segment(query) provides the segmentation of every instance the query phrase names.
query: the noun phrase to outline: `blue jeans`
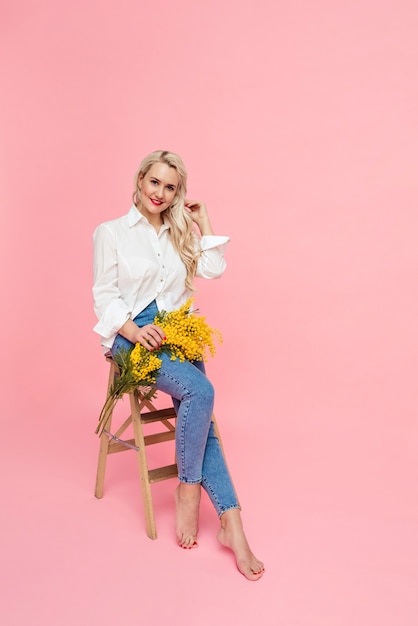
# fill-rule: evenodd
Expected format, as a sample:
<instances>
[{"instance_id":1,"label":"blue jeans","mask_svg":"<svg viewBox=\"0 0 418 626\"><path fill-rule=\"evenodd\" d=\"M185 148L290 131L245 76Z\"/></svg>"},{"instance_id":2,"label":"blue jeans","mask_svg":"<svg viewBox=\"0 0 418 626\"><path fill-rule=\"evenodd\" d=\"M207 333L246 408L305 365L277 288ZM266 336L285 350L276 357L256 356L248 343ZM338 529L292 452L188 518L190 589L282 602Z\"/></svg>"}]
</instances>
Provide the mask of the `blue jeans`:
<instances>
[{"instance_id":1,"label":"blue jeans","mask_svg":"<svg viewBox=\"0 0 418 626\"><path fill-rule=\"evenodd\" d=\"M240 507L220 445L214 431L214 425L211 420L214 401L214 388L206 376L203 362L175 361L170 360L170 355L163 354L161 367L158 373L155 387L171 396L177 415L176 438L176 455L180 481L189 484L201 483L208 494L219 516L229 509ZM132 320L140 327L152 323L158 311L155 300ZM111 349L114 356L119 350L132 348L133 344L118 334Z\"/></svg>"}]
</instances>

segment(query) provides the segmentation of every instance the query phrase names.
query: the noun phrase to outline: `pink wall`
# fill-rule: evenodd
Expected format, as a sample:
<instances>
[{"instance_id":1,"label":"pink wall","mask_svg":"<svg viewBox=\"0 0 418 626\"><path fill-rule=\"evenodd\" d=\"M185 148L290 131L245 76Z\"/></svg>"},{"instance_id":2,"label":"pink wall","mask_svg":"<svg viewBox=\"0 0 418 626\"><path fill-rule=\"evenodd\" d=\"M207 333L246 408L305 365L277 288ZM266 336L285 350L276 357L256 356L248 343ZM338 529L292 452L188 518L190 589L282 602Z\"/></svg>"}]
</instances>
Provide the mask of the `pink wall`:
<instances>
[{"instance_id":1,"label":"pink wall","mask_svg":"<svg viewBox=\"0 0 418 626\"><path fill-rule=\"evenodd\" d=\"M263 475L267 457L270 474L264 491L277 493L290 510L297 510L305 496L328 508L362 511L373 519L395 518L408 528L417 521L416 497L410 497L416 481L417 349L418 110L417 53L418 7L413 0L302 0L137 2L98 0L67 2L17 0L2 9L0 48L3 77L1 147L1 261L3 269L3 361L12 375L2 399L6 432L36 422L39 442L58 426L64 433L66 422L90 437L103 394L106 372L95 333L91 294L91 234L97 223L122 214L129 208L132 176L143 154L163 147L181 153L189 169L189 196L207 200L217 232L231 235L227 273L219 282L200 284L199 306L224 334L224 345L210 367L233 467L244 487L251 489L253 474L243 462L253 441L257 443L252 458ZM247 495L248 504L265 510L272 504L255 486ZM238 425L243 438L240 451L234 447ZM245 392L254 387L257 403Z\"/></svg>"}]
</instances>

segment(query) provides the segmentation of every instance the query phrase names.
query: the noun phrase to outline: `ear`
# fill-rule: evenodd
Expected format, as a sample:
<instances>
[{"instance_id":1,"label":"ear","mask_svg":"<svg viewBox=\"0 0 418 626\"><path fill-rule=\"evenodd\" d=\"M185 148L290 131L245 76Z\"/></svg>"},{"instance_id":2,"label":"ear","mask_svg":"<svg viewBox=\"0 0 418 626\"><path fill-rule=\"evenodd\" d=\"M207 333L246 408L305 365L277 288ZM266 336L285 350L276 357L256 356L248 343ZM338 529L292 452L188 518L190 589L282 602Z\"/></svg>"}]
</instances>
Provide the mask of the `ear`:
<instances>
[{"instance_id":1,"label":"ear","mask_svg":"<svg viewBox=\"0 0 418 626\"><path fill-rule=\"evenodd\" d=\"M143 173L140 173L138 177L137 184L138 188L141 189L142 187L142 182L144 177Z\"/></svg>"}]
</instances>

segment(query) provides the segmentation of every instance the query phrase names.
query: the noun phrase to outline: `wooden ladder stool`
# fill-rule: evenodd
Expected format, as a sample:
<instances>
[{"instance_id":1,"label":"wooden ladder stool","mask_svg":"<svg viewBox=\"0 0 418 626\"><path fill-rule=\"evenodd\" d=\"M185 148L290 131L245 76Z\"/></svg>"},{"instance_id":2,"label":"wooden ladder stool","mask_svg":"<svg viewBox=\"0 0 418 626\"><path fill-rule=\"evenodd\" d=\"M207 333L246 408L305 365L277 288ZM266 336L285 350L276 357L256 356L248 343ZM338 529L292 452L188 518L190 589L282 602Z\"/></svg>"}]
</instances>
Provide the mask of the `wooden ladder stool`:
<instances>
[{"instance_id":1,"label":"wooden ladder stool","mask_svg":"<svg viewBox=\"0 0 418 626\"><path fill-rule=\"evenodd\" d=\"M100 437L100 447L96 480L95 495L100 500L103 496L107 457L112 454L132 450L136 451L139 472L147 535L152 539L157 539L155 518L152 500L151 484L157 482L178 476L178 472L176 463L152 469L148 468L146 450L147 446L169 441L175 439L176 413L174 407L158 409L137 389L128 393L130 406L130 414L113 435L111 432L113 415L113 411ZM107 392L120 372L116 362L107 354L106 359L110 365ZM160 430L151 434L145 434L144 427L150 424L159 424ZM134 438L128 439L121 439L122 435L132 423ZM222 446L214 416L212 416L216 433Z\"/></svg>"}]
</instances>

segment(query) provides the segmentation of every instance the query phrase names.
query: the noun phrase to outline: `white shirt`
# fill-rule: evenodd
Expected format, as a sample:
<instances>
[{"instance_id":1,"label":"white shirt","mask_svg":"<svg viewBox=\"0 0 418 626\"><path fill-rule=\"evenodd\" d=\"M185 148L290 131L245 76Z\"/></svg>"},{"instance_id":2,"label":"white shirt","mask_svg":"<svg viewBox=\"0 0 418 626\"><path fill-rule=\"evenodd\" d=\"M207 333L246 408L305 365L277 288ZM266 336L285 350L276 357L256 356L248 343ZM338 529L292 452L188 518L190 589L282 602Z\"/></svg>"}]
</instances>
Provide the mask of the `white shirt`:
<instances>
[{"instance_id":1,"label":"white shirt","mask_svg":"<svg viewBox=\"0 0 418 626\"><path fill-rule=\"evenodd\" d=\"M173 247L169 234L169 224L164 223L158 234L154 228L133 204L127 215L99 225L94 234L94 281L93 292L95 312L99 320L94 329L102 338L101 342L105 349L111 348L118 331L128 319L133 319L155 299L159 310L171 311L182 305L192 293L185 285L186 269L179 255ZM224 251L229 238L224 236L204 236L197 240L197 251L202 251L198 262L197 275L208 279L219 277L225 269Z\"/></svg>"}]
</instances>

